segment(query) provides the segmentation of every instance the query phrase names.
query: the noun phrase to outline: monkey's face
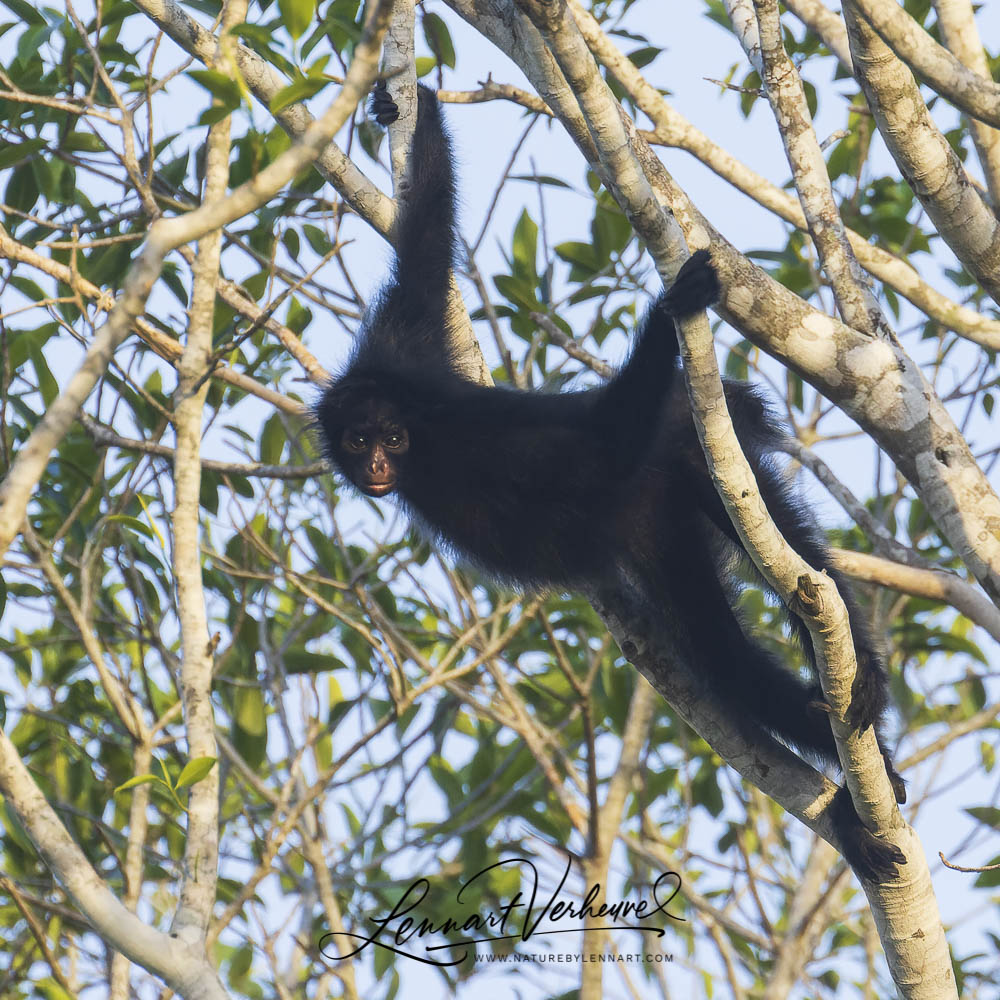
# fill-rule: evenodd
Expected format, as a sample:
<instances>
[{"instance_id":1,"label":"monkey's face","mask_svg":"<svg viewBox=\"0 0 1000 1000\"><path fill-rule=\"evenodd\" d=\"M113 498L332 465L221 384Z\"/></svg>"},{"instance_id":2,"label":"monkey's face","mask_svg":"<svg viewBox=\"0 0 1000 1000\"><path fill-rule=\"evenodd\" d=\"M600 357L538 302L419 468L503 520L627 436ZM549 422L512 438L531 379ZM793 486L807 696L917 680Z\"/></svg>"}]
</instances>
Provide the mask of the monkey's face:
<instances>
[{"instance_id":1,"label":"monkey's face","mask_svg":"<svg viewBox=\"0 0 1000 1000\"><path fill-rule=\"evenodd\" d=\"M340 442L340 464L345 474L362 493L372 497L383 497L397 489L403 459L410 446L408 431L393 407L386 403L372 400L358 408L343 431Z\"/></svg>"}]
</instances>

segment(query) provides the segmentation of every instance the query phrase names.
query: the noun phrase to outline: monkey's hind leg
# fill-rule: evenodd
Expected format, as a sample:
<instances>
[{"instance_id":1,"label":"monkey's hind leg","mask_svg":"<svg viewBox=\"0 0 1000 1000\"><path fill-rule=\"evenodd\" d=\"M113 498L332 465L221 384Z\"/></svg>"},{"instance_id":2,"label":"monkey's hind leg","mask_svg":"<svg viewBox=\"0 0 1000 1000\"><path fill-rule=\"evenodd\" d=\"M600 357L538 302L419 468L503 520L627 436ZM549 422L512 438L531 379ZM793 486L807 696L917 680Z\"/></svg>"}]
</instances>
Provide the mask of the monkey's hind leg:
<instances>
[{"instance_id":1,"label":"monkey's hind leg","mask_svg":"<svg viewBox=\"0 0 1000 1000\"><path fill-rule=\"evenodd\" d=\"M796 747L839 767L836 746L828 718L814 707L817 685L808 683L745 634L694 525L690 531L676 530L671 548L673 572L662 576L676 620L684 623L686 642L694 658L693 666L705 674L718 697L745 723L745 734L750 741L762 728ZM880 883L894 876L906 857L893 845L877 838L860 820L846 786L839 789L832 805L832 821L843 855L861 878Z\"/></svg>"}]
</instances>

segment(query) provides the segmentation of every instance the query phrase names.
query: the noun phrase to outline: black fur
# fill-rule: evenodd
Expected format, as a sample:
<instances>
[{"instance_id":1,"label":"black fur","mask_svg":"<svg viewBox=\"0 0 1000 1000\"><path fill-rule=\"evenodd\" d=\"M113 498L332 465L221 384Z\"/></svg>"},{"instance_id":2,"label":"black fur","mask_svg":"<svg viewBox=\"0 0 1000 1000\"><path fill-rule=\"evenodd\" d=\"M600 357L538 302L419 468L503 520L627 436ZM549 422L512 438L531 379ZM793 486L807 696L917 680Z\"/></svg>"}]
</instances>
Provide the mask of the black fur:
<instances>
[{"instance_id":1,"label":"black fur","mask_svg":"<svg viewBox=\"0 0 1000 1000\"><path fill-rule=\"evenodd\" d=\"M818 684L800 678L747 636L734 606L734 563L751 566L710 479L680 379L675 318L699 312L719 297L718 281L707 252L695 253L645 316L629 361L609 383L597 388L554 394L478 386L457 376L448 357L445 332L448 274L456 252L455 198L451 151L437 99L421 86L417 126L396 234L397 260L391 279L372 309L349 366L326 390L316 411L328 456L353 484L372 497L394 492L399 503L442 546L498 579L520 587L616 586L624 570L640 587L647 610L687 627L691 649L716 694L744 719L831 765L839 762ZM829 549L810 511L795 497L771 458L782 431L753 387L728 380L725 392L737 431L769 510L785 537L812 566L828 571L847 603L858 662L851 721L880 730L888 699L884 668L846 580L833 567ZM844 853L859 874L878 881L890 877L905 859L896 849L873 836L860 822L845 788L840 790L833 815ZM383 124L394 119L396 108L383 86L376 89L372 110ZM791 612L788 617L812 664L812 648L804 624ZM898 800L905 799L903 784L883 750Z\"/></svg>"}]
</instances>

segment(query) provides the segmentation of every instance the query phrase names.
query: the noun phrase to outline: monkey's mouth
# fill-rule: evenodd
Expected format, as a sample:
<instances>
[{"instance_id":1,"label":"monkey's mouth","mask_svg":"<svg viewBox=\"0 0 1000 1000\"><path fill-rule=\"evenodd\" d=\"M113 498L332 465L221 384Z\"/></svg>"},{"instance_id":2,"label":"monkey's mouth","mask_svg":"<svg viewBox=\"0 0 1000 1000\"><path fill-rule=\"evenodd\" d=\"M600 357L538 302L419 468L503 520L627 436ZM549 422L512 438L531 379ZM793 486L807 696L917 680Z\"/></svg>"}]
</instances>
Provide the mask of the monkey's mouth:
<instances>
[{"instance_id":1,"label":"monkey's mouth","mask_svg":"<svg viewBox=\"0 0 1000 1000\"><path fill-rule=\"evenodd\" d=\"M395 481L388 481L386 482L369 482L360 487L364 494L371 497L378 498L386 495L392 492L395 488Z\"/></svg>"}]
</instances>

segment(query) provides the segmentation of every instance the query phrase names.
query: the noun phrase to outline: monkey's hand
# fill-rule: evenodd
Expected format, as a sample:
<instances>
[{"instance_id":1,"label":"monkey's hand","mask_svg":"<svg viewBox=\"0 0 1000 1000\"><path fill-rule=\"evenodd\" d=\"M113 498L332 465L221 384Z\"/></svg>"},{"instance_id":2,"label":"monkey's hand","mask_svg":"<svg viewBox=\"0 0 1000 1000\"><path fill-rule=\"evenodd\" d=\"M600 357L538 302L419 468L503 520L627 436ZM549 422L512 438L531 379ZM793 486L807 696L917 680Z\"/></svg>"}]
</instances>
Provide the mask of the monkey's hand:
<instances>
[{"instance_id":1,"label":"monkey's hand","mask_svg":"<svg viewBox=\"0 0 1000 1000\"><path fill-rule=\"evenodd\" d=\"M379 124L384 127L396 121L400 115L398 107L390 95L385 80L377 80L373 89L371 101L371 114Z\"/></svg>"},{"instance_id":2,"label":"monkey's hand","mask_svg":"<svg viewBox=\"0 0 1000 1000\"><path fill-rule=\"evenodd\" d=\"M681 319L701 311L717 301L721 293L720 283L709 253L705 250L699 250L690 256L680 269L673 284L658 301L658 307L676 319Z\"/></svg>"}]
</instances>

